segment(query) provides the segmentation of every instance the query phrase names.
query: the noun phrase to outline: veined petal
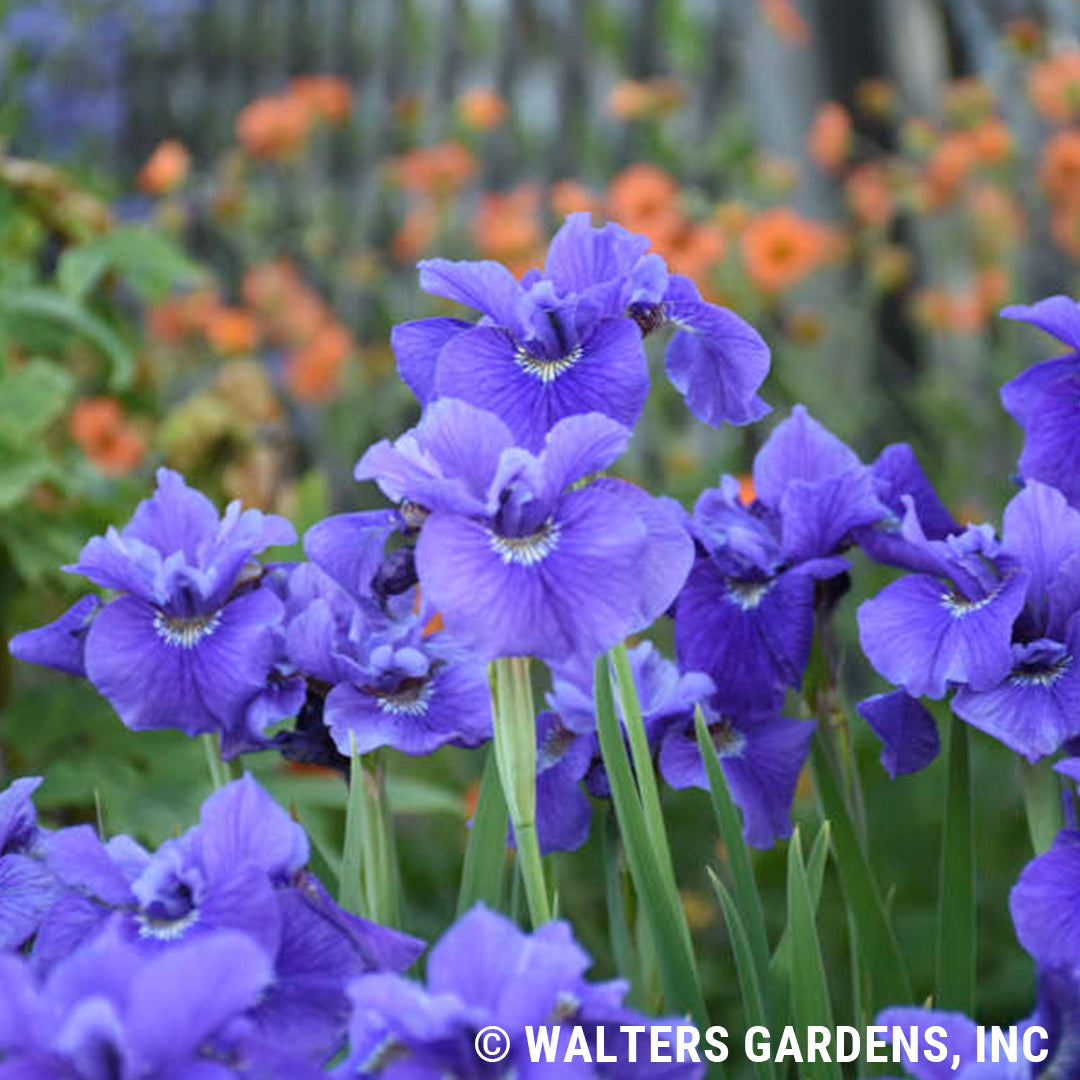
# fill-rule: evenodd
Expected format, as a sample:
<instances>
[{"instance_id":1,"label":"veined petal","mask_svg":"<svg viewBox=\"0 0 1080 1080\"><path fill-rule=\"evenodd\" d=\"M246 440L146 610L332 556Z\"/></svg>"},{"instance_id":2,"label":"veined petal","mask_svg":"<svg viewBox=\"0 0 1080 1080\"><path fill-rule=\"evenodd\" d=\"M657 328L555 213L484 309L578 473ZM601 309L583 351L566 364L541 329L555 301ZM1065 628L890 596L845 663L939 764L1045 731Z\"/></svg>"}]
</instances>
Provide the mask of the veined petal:
<instances>
[{"instance_id":1,"label":"veined petal","mask_svg":"<svg viewBox=\"0 0 1080 1080\"><path fill-rule=\"evenodd\" d=\"M135 730L173 726L192 736L242 722L244 706L263 686L276 649L272 632L282 613L281 602L266 589L258 589L233 600L211 616L180 620L170 619L145 602L125 596L105 606L96 619L88 636L86 654L88 677L98 691L110 700L125 725Z\"/></svg>"},{"instance_id":2,"label":"veined petal","mask_svg":"<svg viewBox=\"0 0 1080 1080\"><path fill-rule=\"evenodd\" d=\"M938 580L924 575L909 576L891 583L874 598L861 604L857 614L862 649L880 675L915 697L942 698L949 682L968 684L974 689L988 690L1003 679L1012 666L1011 629L1023 606L1028 575L1019 571L1006 578L992 595L974 603L956 596Z\"/></svg>"},{"instance_id":3,"label":"veined petal","mask_svg":"<svg viewBox=\"0 0 1080 1080\"><path fill-rule=\"evenodd\" d=\"M593 485L566 495L553 516L533 537L505 538L495 535L483 523L434 513L423 528L416 552L421 588L442 614L448 629L486 657L527 655L558 662L574 656L592 657L619 641L636 622L641 559L647 544L647 528L620 497Z\"/></svg>"},{"instance_id":4,"label":"veined petal","mask_svg":"<svg viewBox=\"0 0 1080 1080\"><path fill-rule=\"evenodd\" d=\"M818 557L826 557L841 549L850 539L854 530L873 524L888 515L887 508L878 500L870 469L859 467L816 481L792 480L786 485L780 503L782 549L787 561L795 563Z\"/></svg>"},{"instance_id":5,"label":"veined petal","mask_svg":"<svg viewBox=\"0 0 1080 1080\"><path fill-rule=\"evenodd\" d=\"M305 554L318 567L356 599L370 599L372 581L383 560L386 542L400 524L399 516L393 511L371 511L329 516L306 531L303 542Z\"/></svg>"},{"instance_id":6,"label":"veined petal","mask_svg":"<svg viewBox=\"0 0 1080 1080\"><path fill-rule=\"evenodd\" d=\"M1013 305L1003 308L1000 313L1000 317L1029 323L1074 349L1080 351L1080 305L1067 296L1056 295L1044 299L1032 305Z\"/></svg>"},{"instance_id":7,"label":"veined petal","mask_svg":"<svg viewBox=\"0 0 1080 1080\"><path fill-rule=\"evenodd\" d=\"M677 291L670 288L663 304L667 320L678 327L665 352L665 366L669 379L684 398L692 414L703 422L718 428L724 422L743 426L761 419L771 409L757 394L769 371L772 357L769 348L759 333L747 322L730 310L702 301L691 281L674 274L670 281L682 285Z\"/></svg>"},{"instance_id":8,"label":"veined petal","mask_svg":"<svg viewBox=\"0 0 1080 1080\"><path fill-rule=\"evenodd\" d=\"M455 318L433 317L395 325L391 332L391 346L396 358L398 374L413 392L422 405L427 405L434 394L436 366L439 353L445 343L458 334L471 328L475 324Z\"/></svg>"},{"instance_id":9,"label":"veined petal","mask_svg":"<svg viewBox=\"0 0 1080 1080\"><path fill-rule=\"evenodd\" d=\"M541 450L548 431L563 417L599 411L630 428L637 421L648 392L648 367L639 329L630 318L601 318L584 338L561 356L532 355L505 331L494 327L479 327L452 339L441 352L435 387L440 396L462 398L503 418L520 444L535 452Z\"/></svg>"},{"instance_id":10,"label":"veined petal","mask_svg":"<svg viewBox=\"0 0 1080 1080\"><path fill-rule=\"evenodd\" d=\"M1020 473L1027 479L1036 479L1057 488L1075 505L1080 504L1080 376L1079 370L1048 386L1040 396L1033 421L1027 428L1024 447L1019 460Z\"/></svg>"},{"instance_id":11,"label":"veined petal","mask_svg":"<svg viewBox=\"0 0 1080 1080\"><path fill-rule=\"evenodd\" d=\"M518 325L518 306L523 295L520 284L506 267L496 261L454 261L437 258L424 260L419 263L419 283L422 290L430 294L452 300L478 311L491 318L496 324L513 328Z\"/></svg>"}]
</instances>

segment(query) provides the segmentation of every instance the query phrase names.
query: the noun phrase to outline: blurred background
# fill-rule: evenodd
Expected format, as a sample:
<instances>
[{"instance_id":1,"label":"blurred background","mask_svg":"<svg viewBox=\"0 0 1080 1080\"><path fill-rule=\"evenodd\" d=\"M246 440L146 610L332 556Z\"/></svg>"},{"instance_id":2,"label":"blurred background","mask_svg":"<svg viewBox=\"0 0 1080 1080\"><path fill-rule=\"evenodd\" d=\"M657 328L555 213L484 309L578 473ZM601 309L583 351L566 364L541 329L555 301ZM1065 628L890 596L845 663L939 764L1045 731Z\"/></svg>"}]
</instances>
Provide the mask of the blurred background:
<instances>
[{"instance_id":1,"label":"blurred background","mask_svg":"<svg viewBox=\"0 0 1080 1080\"><path fill-rule=\"evenodd\" d=\"M301 529L329 512L378 504L378 494L351 482L352 465L367 444L413 423L417 405L394 375L390 326L447 308L417 290L415 262L426 255L497 258L520 272L537 262L563 215L578 209L646 234L672 267L756 324L773 346L774 370L764 390L775 416L754 428L715 431L696 424L661 376L621 472L688 504L723 471L744 475L773 422L799 401L870 461L889 441L909 440L958 518L999 521L1020 439L998 402L999 384L1054 348L1035 333L997 320L1001 305L1074 290L1080 251L1080 4L1073 0L113 0L0 1L0 634L54 617L78 587L58 571L90 535L125 520L165 462L214 495L289 514ZM156 841L188 825L205 787L200 750L168 733L129 735L87 685L12 665L0 655L0 775L47 772L41 802L58 823L98 810L108 828ZM877 863L921 992L932 976L941 766L890 785L867 732L858 731ZM411 929L433 936L452 914L477 758L447 750L426 761L393 761ZM979 1001L990 1023L1025 1013L1030 970L1012 939L1005 894L1029 853L1009 757L977 738L982 930ZM716 1017L735 1016L732 961L701 868L715 853L706 798L686 793L670 797L688 909L700 935ZM251 761L314 834L332 873L344 793L337 778ZM598 859L600 822L587 849L556 866L567 910L605 973L611 972ZM887 578L860 561L839 616L852 698L881 689L853 647L853 607ZM846 927L826 903L830 963L845 965ZM759 859L782 918L782 864L774 852ZM816 820L808 784L797 815Z\"/></svg>"}]
</instances>

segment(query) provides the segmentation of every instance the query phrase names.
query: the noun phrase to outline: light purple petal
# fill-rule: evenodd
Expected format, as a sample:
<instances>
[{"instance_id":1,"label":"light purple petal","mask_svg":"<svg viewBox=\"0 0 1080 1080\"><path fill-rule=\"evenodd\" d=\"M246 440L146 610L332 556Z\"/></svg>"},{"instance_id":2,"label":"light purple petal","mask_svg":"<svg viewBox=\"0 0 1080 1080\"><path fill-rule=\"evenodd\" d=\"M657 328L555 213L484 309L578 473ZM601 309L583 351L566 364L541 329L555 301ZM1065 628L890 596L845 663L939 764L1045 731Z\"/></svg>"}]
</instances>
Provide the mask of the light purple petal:
<instances>
[{"instance_id":1,"label":"light purple petal","mask_svg":"<svg viewBox=\"0 0 1080 1080\"><path fill-rule=\"evenodd\" d=\"M244 706L263 688L275 649L272 631L282 612L281 602L267 590L259 589L232 600L193 636L199 638L189 645L160 629L160 615L152 606L134 598L120 598L105 606L93 624L87 642L87 675L97 690L110 700L125 725L134 730L175 727L192 735L242 723Z\"/></svg>"},{"instance_id":2,"label":"light purple petal","mask_svg":"<svg viewBox=\"0 0 1080 1080\"><path fill-rule=\"evenodd\" d=\"M0 854L26 851L34 844L38 836L36 811L31 798L42 782L41 777L23 777L13 781L0 794Z\"/></svg>"},{"instance_id":3,"label":"light purple petal","mask_svg":"<svg viewBox=\"0 0 1080 1080\"><path fill-rule=\"evenodd\" d=\"M0 950L11 950L19 948L35 933L44 916L60 894L60 885L42 862L23 855L10 854L0 856Z\"/></svg>"},{"instance_id":4,"label":"light purple petal","mask_svg":"<svg viewBox=\"0 0 1080 1080\"><path fill-rule=\"evenodd\" d=\"M452 261L439 258L423 260L418 264L420 288L427 293L455 301L489 316L497 324L514 328L518 322L518 307L523 294L521 286L506 267L494 261Z\"/></svg>"},{"instance_id":5,"label":"light purple petal","mask_svg":"<svg viewBox=\"0 0 1080 1080\"><path fill-rule=\"evenodd\" d=\"M936 579L922 575L908 576L892 583L874 598L863 603L857 613L862 649L879 674L915 697L943 698L949 682L966 683L976 689L991 689L1007 674L1012 665L1011 637L1013 624L1023 606L1027 577L1020 571L1009 576L988 599L972 603L960 600Z\"/></svg>"},{"instance_id":6,"label":"light purple petal","mask_svg":"<svg viewBox=\"0 0 1080 1080\"><path fill-rule=\"evenodd\" d=\"M801 562L809 559L828 556L846 546L855 530L873 524L887 515L887 508L878 500L871 471L861 466L818 481L791 480L786 486L780 501L782 551L788 562Z\"/></svg>"},{"instance_id":7,"label":"light purple petal","mask_svg":"<svg viewBox=\"0 0 1080 1080\"><path fill-rule=\"evenodd\" d=\"M1080 504L1080 426L1077 421L1080 411L1080 371L1047 387L1039 399L1035 416L1027 429L1024 447L1019 460L1020 473L1027 479L1036 479L1057 488L1075 505Z\"/></svg>"},{"instance_id":8,"label":"light purple petal","mask_svg":"<svg viewBox=\"0 0 1080 1080\"><path fill-rule=\"evenodd\" d=\"M631 436L631 430L603 413L589 413L565 418L557 423L547 434L540 461L547 497L553 499L579 480L608 468L624 451Z\"/></svg>"},{"instance_id":9,"label":"light purple petal","mask_svg":"<svg viewBox=\"0 0 1080 1080\"><path fill-rule=\"evenodd\" d=\"M789 483L795 480L820 481L855 468L861 464L855 452L813 418L802 405L796 405L788 418L776 427L754 459L753 478L757 498L768 507L777 507Z\"/></svg>"},{"instance_id":10,"label":"light purple petal","mask_svg":"<svg viewBox=\"0 0 1080 1080\"><path fill-rule=\"evenodd\" d=\"M945 1034L942 1039L949 1049L943 1062L929 1062L922 1053L914 1060L906 1055L902 1047L900 1051L907 1072L917 1080L952 1080L960 1075L967 1076L965 1067L976 1061L977 1036L975 1023L962 1014L938 1012L924 1009L896 1007L885 1010L875 1019L875 1024L889 1028L900 1027L906 1032L915 1027L922 1034L932 1025L944 1029ZM959 1055L959 1071L953 1071L951 1065L953 1054ZM1005 1080L991 1075L985 1080Z\"/></svg>"},{"instance_id":11,"label":"light purple petal","mask_svg":"<svg viewBox=\"0 0 1080 1080\"><path fill-rule=\"evenodd\" d=\"M1043 299L1032 305L1014 305L1003 308L1000 313L1001 317L1013 320L1027 322L1041 329L1046 333L1077 350L1080 350L1080 305L1067 296L1057 295Z\"/></svg>"},{"instance_id":12,"label":"light purple petal","mask_svg":"<svg viewBox=\"0 0 1080 1080\"><path fill-rule=\"evenodd\" d=\"M437 357L444 344L457 334L471 328L474 324L455 318L433 317L395 325L391 332L391 346L396 358L398 374L414 393L421 405L427 405L434 393Z\"/></svg>"},{"instance_id":13,"label":"light purple petal","mask_svg":"<svg viewBox=\"0 0 1080 1080\"><path fill-rule=\"evenodd\" d=\"M370 599L372 581L383 559L387 540L400 526L400 519L394 511L371 511L331 516L317 523L305 533L303 545L306 556L340 586L357 599Z\"/></svg>"},{"instance_id":14,"label":"light purple petal","mask_svg":"<svg viewBox=\"0 0 1080 1080\"><path fill-rule=\"evenodd\" d=\"M678 328L665 350L665 366L670 381L683 396L690 411L698 420L716 427L724 423L743 425L762 419L771 409L757 393L768 374L771 362L770 350L761 335L747 322L730 310L702 301L695 287L685 279L680 279L685 285L676 299L670 290L664 304L668 320Z\"/></svg>"},{"instance_id":15,"label":"light purple petal","mask_svg":"<svg viewBox=\"0 0 1080 1080\"><path fill-rule=\"evenodd\" d=\"M1053 386L1070 377L1080 374L1080 356L1070 355L1036 363L1001 386L1000 396L1002 405L1021 427L1028 429L1037 422L1040 403L1045 392L1050 391Z\"/></svg>"},{"instance_id":16,"label":"light purple petal","mask_svg":"<svg viewBox=\"0 0 1080 1080\"><path fill-rule=\"evenodd\" d=\"M1036 858L1026 866L1010 894L1010 909L1017 935L1021 944L1040 964L1058 966L1080 966L1080 832L1062 831L1057 836L1050 850Z\"/></svg>"}]
</instances>

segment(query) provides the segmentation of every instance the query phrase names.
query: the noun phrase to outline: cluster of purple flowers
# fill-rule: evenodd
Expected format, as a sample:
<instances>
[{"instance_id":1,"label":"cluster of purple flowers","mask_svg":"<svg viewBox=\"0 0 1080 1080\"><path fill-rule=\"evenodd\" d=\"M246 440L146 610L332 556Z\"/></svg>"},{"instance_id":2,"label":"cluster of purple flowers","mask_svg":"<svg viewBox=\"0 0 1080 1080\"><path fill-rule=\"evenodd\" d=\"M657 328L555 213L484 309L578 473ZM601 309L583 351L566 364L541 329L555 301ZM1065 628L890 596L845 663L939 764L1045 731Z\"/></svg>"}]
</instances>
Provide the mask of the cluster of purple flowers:
<instances>
[{"instance_id":1,"label":"cluster of purple flowers","mask_svg":"<svg viewBox=\"0 0 1080 1080\"><path fill-rule=\"evenodd\" d=\"M617 1045L619 1024L647 1022L623 1006L624 983L588 984L583 977L591 962L563 923L550 924L530 938L507 920L478 907L455 925L429 955L426 989L399 975L423 952L423 942L351 915L332 901L307 866L308 838L257 782L248 776L219 790L204 803L199 824L151 853L123 834L104 842L89 825L49 832L38 826L31 796L39 780L19 780L0 795L0 1078L104 1080L121 1075L129 1080L215 1080L247 1076L264 1080L316 1077L347 1048L347 1058L330 1071L340 1076L431 1077L476 1075L475 1035L489 1022L522 1036L524 1025L558 1022L614 1028L608 1046ZM583 1073L589 1076L637 1075L626 1068ZM698 1075L690 1066L677 1075Z\"/></svg>"}]
</instances>

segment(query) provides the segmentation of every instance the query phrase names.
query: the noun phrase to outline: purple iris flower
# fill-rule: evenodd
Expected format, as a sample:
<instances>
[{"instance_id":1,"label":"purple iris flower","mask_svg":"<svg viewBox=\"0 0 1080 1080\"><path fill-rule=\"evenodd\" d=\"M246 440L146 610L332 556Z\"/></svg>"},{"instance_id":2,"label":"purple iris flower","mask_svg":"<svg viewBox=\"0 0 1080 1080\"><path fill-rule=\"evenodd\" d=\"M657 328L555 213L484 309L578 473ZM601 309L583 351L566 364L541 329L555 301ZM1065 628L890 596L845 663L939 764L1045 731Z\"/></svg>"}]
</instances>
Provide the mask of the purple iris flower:
<instances>
[{"instance_id":1,"label":"purple iris flower","mask_svg":"<svg viewBox=\"0 0 1080 1080\"><path fill-rule=\"evenodd\" d=\"M299 565L291 574L289 605L301 608L287 623L286 652L291 664L330 688L325 699L323 719L340 754L350 757L353 747L360 755L386 745L413 756L427 754L448 743L473 747L491 736L490 689L484 664L462 654L433 621L434 613L424 601L414 613L412 596L402 595L401 611L390 615L379 607L374 593L369 591L367 604L355 599L314 565Z\"/></svg>"},{"instance_id":2,"label":"purple iris flower","mask_svg":"<svg viewBox=\"0 0 1080 1080\"><path fill-rule=\"evenodd\" d=\"M580 735L566 727L560 717L549 711L542 711L537 717L537 779L536 826L541 853L545 855L553 851L575 851L588 839L592 809L581 783L593 763L594 745L590 737Z\"/></svg>"},{"instance_id":3,"label":"purple iris flower","mask_svg":"<svg viewBox=\"0 0 1080 1080\"><path fill-rule=\"evenodd\" d=\"M1025 431L1025 441L1019 462L1023 478L1040 480L1057 488L1075 505L1080 506L1080 426L1076 423L1080 404L1080 306L1068 297L1057 295L1030 306L1010 306L1000 313L1005 317L1033 324L1061 342L1066 348L1064 355L1034 365L1001 387L1002 404Z\"/></svg>"},{"instance_id":4,"label":"purple iris flower","mask_svg":"<svg viewBox=\"0 0 1080 1080\"><path fill-rule=\"evenodd\" d=\"M630 430L599 413L567 417L551 430L539 455L516 446L510 429L496 416L461 401L443 397L428 407L419 425L393 443L382 441L369 449L356 467L357 480L375 479L391 500L426 511L414 554L421 592L456 640L482 657L529 655L557 663L575 657L586 661L647 625L668 608L685 579L694 552L681 509L669 499L654 499L632 484L605 478L578 487L580 481L605 469L623 452Z\"/></svg>"},{"instance_id":5,"label":"purple iris flower","mask_svg":"<svg viewBox=\"0 0 1080 1080\"><path fill-rule=\"evenodd\" d=\"M805 763L815 725L814 721L789 719L774 713L726 715L710 703L702 707L706 723L733 799L742 811L746 841L754 847L767 848L792 834L791 807L799 777ZM697 742L693 714L669 725L663 736L659 757L660 769L666 781L674 788L696 787L708 790L708 779Z\"/></svg>"},{"instance_id":6,"label":"purple iris flower","mask_svg":"<svg viewBox=\"0 0 1080 1080\"><path fill-rule=\"evenodd\" d=\"M432 949L427 962L426 986L392 975L363 975L349 989L353 1004L349 1055L335 1074L343 1077L361 1074L395 1080L439 1080L450 1075L465 1080L484 1080L511 1075L532 1076L544 1071L577 1078L698 1077L704 1073L703 1065L657 1065L639 1053L637 1064L631 1064L619 1025L640 1024L649 1027L649 1020L624 1007L625 982L590 984L584 976L592 961L574 939L566 922L549 922L529 936L504 917L479 906L457 921ZM594 1058L597 1029L604 1028L605 1053L620 1058L617 1064L561 1063L572 1025L584 1028ZM562 1026L559 1065L530 1062L526 1026ZM480 1060L475 1047L476 1034L491 1024L508 1034L509 1055L495 1065Z\"/></svg>"},{"instance_id":7,"label":"purple iris flower","mask_svg":"<svg viewBox=\"0 0 1080 1080\"><path fill-rule=\"evenodd\" d=\"M678 328L667 352L668 374L696 416L711 424L753 422L769 410L756 393L769 371L769 349L755 330L730 311L704 302L690 280L668 273L661 257L649 253L649 240L612 223L595 230L587 213L571 214L549 245L544 270L530 270L519 283L501 263L434 260L420 262L420 288L481 312L476 324L453 318L424 319L395 327L391 338L401 376L425 406L438 397L457 397L499 415L526 448L540 450L547 432L564 417L600 411L630 428L638 420L648 392L650 375L641 335L667 323Z\"/></svg>"},{"instance_id":8,"label":"purple iris flower","mask_svg":"<svg viewBox=\"0 0 1080 1080\"><path fill-rule=\"evenodd\" d=\"M693 511L693 531L699 547L696 561L675 608L676 649L682 669L707 672L717 684L719 701L726 711L771 711L779 705L786 687L797 686L808 662L813 635L816 582L843 575L849 565L837 554L850 544L855 533L882 518L888 511L878 498L871 470L860 462L854 452L797 406L790 417L777 427L757 456L754 464L755 502L744 506L736 479L723 476L720 487L702 492Z\"/></svg>"},{"instance_id":9,"label":"purple iris flower","mask_svg":"<svg viewBox=\"0 0 1080 1080\"><path fill-rule=\"evenodd\" d=\"M234 932L214 933L151 956L139 950L111 926L40 979L24 956L0 954L0 1076L6 1080L116 1080L218 1080L246 1076L275 1080L311 1080L322 1073L284 1049L255 1038L246 1017L272 985L273 971L269 958L250 937Z\"/></svg>"},{"instance_id":10,"label":"purple iris flower","mask_svg":"<svg viewBox=\"0 0 1080 1080\"><path fill-rule=\"evenodd\" d=\"M1006 506L1000 545L985 526L939 540L926 538L912 498L893 551L896 559L924 572L892 584L859 611L862 646L880 672L912 693L941 696L948 681L959 685L951 706L957 715L1032 760L1051 754L1080 731L1080 664L1073 662L1080 647L1080 512L1068 504L1060 491L1031 480Z\"/></svg>"},{"instance_id":11,"label":"purple iris flower","mask_svg":"<svg viewBox=\"0 0 1080 1080\"><path fill-rule=\"evenodd\" d=\"M309 846L305 833L250 775L215 792L204 804L199 825L150 854L128 837L118 836L103 844L89 826L76 827L51 835L44 844L46 864L70 892L47 913L35 942L34 961L40 969L51 970L74 950L112 924L120 937L142 951L157 953L227 930L245 933L273 961L273 980L250 1013L250 1021L269 1036L312 1054L330 1054L341 1041L348 1009L344 988L351 979L368 970L404 970L423 949L419 941L355 917L333 903L315 877L305 870Z\"/></svg>"},{"instance_id":12,"label":"purple iris flower","mask_svg":"<svg viewBox=\"0 0 1080 1080\"><path fill-rule=\"evenodd\" d=\"M906 1074L915 1080L943 1080L948 1076L960 1080L1035 1080L1039 1077L1051 1078L1076 1076L1080 1070L1080 983L1076 969L1060 966L1043 967L1039 973L1037 1006L1032 1015L1016 1024L1021 1044L1028 1029L1036 1025L1046 1033L1045 1042L1040 1032L1033 1033L1032 1051L1047 1051L1047 1056L1040 1062L1029 1061L1021 1054L1015 1063L978 1061L978 1034L975 1022L962 1014L901 1007L887 1009L876 1018L875 1024L891 1029L900 1027L907 1036L915 1028L919 1038L917 1054L909 1055L901 1048ZM926 1053L925 1032L931 1027L942 1027L948 1051L943 1062L932 1062ZM951 1068L954 1053L959 1059L957 1069Z\"/></svg>"},{"instance_id":13,"label":"purple iris flower","mask_svg":"<svg viewBox=\"0 0 1080 1080\"><path fill-rule=\"evenodd\" d=\"M0 950L18 949L37 931L42 919L60 893L59 884L40 857L43 832L37 825L36 810L30 798L41 783L41 778L29 777L17 780L0 793Z\"/></svg>"},{"instance_id":14,"label":"purple iris flower","mask_svg":"<svg viewBox=\"0 0 1080 1080\"><path fill-rule=\"evenodd\" d=\"M274 629L281 616L281 604L272 591L259 587L260 568L252 557L270 546L295 542L295 531L285 519L231 503L222 519L210 501L174 472L160 468L155 496L140 504L131 522L120 532L111 527L105 535L88 541L76 565L65 568L121 595L96 610L94 602L85 598L52 626L15 637L9 647L14 656L78 673L83 666L90 681L112 704L126 726L133 729L175 727L190 735L218 731L242 744L248 730L246 709L265 687L274 659Z\"/></svg>"},{"instance_id":15,"label":"purple iris flower","mask_svg":"<svg viewBox=\"0 0 1080 1080\"><path fill-rule=\"evenodd\" d=\"M907 510L900 532L925 572L904 576L861 605L857 614L862 648L872 665L884 677L913 696L943 697L950 682L966 685L975 690L989 690L997 686L1013 667L1012 628L1024 605L1029 575L1002 549L989 526L969 526L963 533L935 541L924 534L911 497L904 496Z\"/></svg>"}]
</instances>

